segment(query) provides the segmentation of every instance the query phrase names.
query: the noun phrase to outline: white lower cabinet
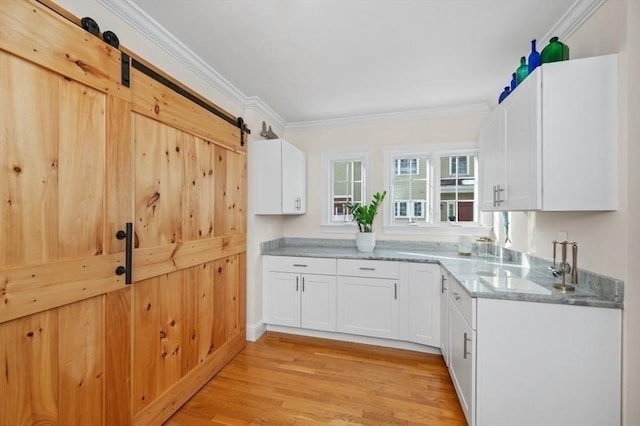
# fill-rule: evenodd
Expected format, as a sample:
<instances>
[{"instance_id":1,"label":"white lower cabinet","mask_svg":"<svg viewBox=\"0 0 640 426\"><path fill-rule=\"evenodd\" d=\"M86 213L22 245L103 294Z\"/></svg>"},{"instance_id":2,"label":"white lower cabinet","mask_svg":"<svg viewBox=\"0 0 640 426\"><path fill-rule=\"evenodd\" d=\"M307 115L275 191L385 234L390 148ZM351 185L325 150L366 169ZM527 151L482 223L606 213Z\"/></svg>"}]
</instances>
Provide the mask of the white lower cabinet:
<instances>
[{"instance_id":1,"label":"white lower cabinet","mask_svg":"<svg viewBox=\"0 0 640 426\"><path fill-rule=\"evenodd\" d=\"M621 310L579 306L485 299L478 299L477 314L476 426L555 425L578 425L585 426L620 425L621 383Z\"/></svg>"},{"instance_id":2,"label":"white lower cabinet","mask_svg":"<svg viewBox=\"0 0 640 426\"><path fill-rule=\"evenodd\" d=\"M400 280L400 262L338 259L337 266L337 328L339 332L375 337L393 339L399 339L401 331L400 322L400 297L406 297L406 291Z\"/></svg>"},{"instance_id":3,"label":"white lower cabinet","mask_svg":"<svg viewBox=\"0 0 640 426\"><path fill-rule=\"evenodd\" d=\"M268 324L296 327L327 331L336 331L336 292L335 259L328 259L293 257L264 256L265 294L265 317Z\"/></svg>"},{"instance_id":4,"label":"white lower cabinet","mask_svg":"<svg viewBox=\"0 0 640 426\"><path fill-rule=\"evenodd\" d=\"M421 263L410 263L408 275L408 340L413 342L435 347L439 347L441 343L440 323L441 307L440 301L441 287L441 276L439 264Z\"/></svg>"},{"instance_id":5,"label":"white lower cabinet","mask_svg":"<svg viewBox=\"0 0 640 426\"><path fill-rule=\"evenodd\" d=\"M449 348L449 370L457 394L468 423L474 424L475 393L476 345L476 336L474 318L476 301L468 294L456 280L449 276L448 283L448 308Z\"/></svg>"},{"instance_id":6,"label":"white lower cabinet","mask_svg":"<svg viewBox=\"0 0 640 426\"><path fill-rule=\"evenodd\" d=\"M400 334L398 291L398 279L386 279L338 276L337 283L338 290L337 295L338 331L346 333L375 337L394 339L398 339Z\"/></svg>"},{"instance_id":7,"label":"white lower cabinet","mask_svg":"<svg viewBox=\"0 0 640 426\"><path fill-rule=\"evenodd\" d=\"M448 365L452 380L468 423L473 426L566 425L620 425L621 381L621 310L614 309L482 298L472 298L452 276L447 280L448 302Z\"/></svg>"}]
</instances>

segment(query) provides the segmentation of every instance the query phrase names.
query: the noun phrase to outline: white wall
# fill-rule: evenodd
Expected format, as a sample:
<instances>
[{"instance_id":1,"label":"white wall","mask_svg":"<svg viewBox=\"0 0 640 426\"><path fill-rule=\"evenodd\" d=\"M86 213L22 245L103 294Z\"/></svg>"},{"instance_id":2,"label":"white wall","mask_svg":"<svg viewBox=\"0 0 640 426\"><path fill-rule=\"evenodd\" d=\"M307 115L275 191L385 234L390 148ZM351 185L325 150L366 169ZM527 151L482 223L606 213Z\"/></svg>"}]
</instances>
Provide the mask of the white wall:
<instances>
[{"instance_id":1,"label":"white wall","mask_svg":"<svg viewBox=\"0 0 640 426\"><path fill-rule=\"evenodd\" d=\"M286 139L304 151L307 156L307 213L301 216L284 218L284 236L291 237L336 238L355 239L354 234L339 234L323 233L321 228L322 218L322 185L325 178L322 162L323 153L332 152L366 150L371 150L371 175L367 184L371 193L384 190L386 186L383 174L383 147L389 147L464 142L477 142L479 125L486 116L487 112L458 113L446 116L435 115L429 118L391 121L387 119L376 121L331 126L288 128L285 134ZM457 237L402 235L384 234L382 230L384 211L374 221L374 228L378 239L407 240L446 240L457 241Z\"/></svg>"}]
</instances>

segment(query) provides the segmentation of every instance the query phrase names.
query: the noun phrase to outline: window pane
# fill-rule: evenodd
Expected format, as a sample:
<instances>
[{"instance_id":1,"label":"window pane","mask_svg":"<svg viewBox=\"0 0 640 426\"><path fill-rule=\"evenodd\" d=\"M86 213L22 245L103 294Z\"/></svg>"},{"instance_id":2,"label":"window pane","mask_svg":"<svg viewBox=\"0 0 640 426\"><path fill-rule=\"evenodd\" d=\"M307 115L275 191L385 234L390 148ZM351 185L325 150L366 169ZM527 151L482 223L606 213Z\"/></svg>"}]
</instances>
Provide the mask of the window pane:
<instances>
[{"instance_id":1,"label":"window pane","mask_svg":"<svg viewBox=\"0 0 640 426\"><path fill-rule=\"evenodd\" d=\"M441 169L439 180L440 180L440 198L441 202L440 211L440 220L444 222L448 221L467 222L473 221L476 214L475 175L475 171L473 166L475 162L475 156L471 155L457 155L455 156L443 156L440 161Z\"/></svg>"},{"instance_id":2,"label":"window pane","mask_svg":"<svg viewBox=\"0 0 640 426\"><path fill-rule=\"evenodd\" d=\"M363 167L363 162L360 160L337 160L332 163L333 174L332 176L331 211L330 213L331 221L340 222L347 222L351 220L351 216L345 205L352 202L363 202L363 197L364 185L363 178L364 174Z\"/></svg>"},{"instance_id":3,"label":"window pane","mask_svg":"<svg viewBox=\"0 0 640 426\"><path fill-rule=\"evenodd\" d=\"M392 183L394 207L395 211L394 223L404 223L413 222L417 220L426 221L428 216L424 213L428 210L426 204L429 195L428 190L428 157L404 157L393 159L396 171Z\"/></svg>"}]
</instances>

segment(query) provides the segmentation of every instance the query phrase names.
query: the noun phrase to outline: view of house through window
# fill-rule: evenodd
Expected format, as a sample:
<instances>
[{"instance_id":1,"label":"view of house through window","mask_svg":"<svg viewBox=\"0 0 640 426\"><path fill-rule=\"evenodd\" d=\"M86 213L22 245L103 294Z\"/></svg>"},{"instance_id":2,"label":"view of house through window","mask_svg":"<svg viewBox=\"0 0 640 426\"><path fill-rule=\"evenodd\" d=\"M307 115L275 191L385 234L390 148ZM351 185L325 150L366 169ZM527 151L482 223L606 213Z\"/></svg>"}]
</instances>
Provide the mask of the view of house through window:
<instances>
[{"instance_id":1,"label":"view of house through window","mask_svg":"<svg viewBox=\"0 0 640 426\"><path fill-rule=\"evenodd\" d=\"M332 193L331 197L332 221L347 222L351 220L350 212L346 206L349 203L363 203L363 197L364 186L363 175L363 163L359 160L341 160L333 162L332 173Z\"/></svg>"},{"instance_id":2,"label":"view of house through window","mask_svg":"<svg viewBox=\"0 0 640 426\"><path fill-rule=\"evenodd\" d=\"M471 155L440 156L440 222L473 222L476 208L475 189L476 175L474 167L475 160L475 156Z\"/></svg>"},{"instance_id":3,"label":"view of house through window","mask_svg":"<svg viewBox=\"0 0 640 426\"><path fill-rule=\"evenodd\" d=\"M442 151L436 149L415 151L407 149L389 150L386 159L388 167L386 173L388 181L391 203L387 208L388 218L384 220L388 226L413 225L419 227L428 227L453 223L472 226L480 222L477 201L477 158L475 148L451 151L444 147Z\"/></svg>"},{"instance_id":4,"label":"view of house through window","mask_svg":"<svg viewBox=\"0 0 640 426\"><path fill-rule=\"evenodd\" d=\"M418 157L408 157L396 158L394 162L395 166L392 181L393 190L394 216L395 222L403 223L412 223L420 220L424 221L429 219L427 214L429 194L428 189L428 166L429 160L427 156L422 156Z\"/></svg>"}]
</instances>

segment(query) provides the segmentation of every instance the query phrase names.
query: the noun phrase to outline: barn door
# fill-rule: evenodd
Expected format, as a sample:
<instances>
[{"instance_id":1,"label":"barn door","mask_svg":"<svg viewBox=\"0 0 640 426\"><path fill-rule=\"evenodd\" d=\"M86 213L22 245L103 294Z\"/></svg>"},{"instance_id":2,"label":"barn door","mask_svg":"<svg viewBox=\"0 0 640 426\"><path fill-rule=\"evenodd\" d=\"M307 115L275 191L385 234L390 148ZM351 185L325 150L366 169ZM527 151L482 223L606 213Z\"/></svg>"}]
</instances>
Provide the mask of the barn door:
<instances>
[{"instance_id":1,"label":"barn door","mask_svg":"<svg viewBox=\"0 0 640 426\"><path fill-rule=\"evenodd\" d=\"M45 424L117 424L105 406L128 396L127 377L126 347L118 344L127 340L126 319L128 290L123 277L115 274L116 268L124 265L124 242L116 238L116 231L133 221L131 181L131 122L130 91L121 85L120 53L37 3L20 0L1 0L0 5L0 358L4 373L0 382L0 425ZM105 388L123 389L124 393L105 396ZM117 319L124 311L124 322Z\"/></svg>"},{"instance_id":2,"label":"barn door","mask_svg":"<svg viewBox=\"0 0 640 426\"><path fill-rule=\"evenodd\" d=\"M215 116L208 110L179 94L144 66L135 62L131 77L134 150L134 215L136 247L134 251L133 320L133 368L132 381L134 424L156 424L162 422L183 403L245 345L245 284L244 279L246 240L245 209L246 155L238 128Z\"/></svg>"}]
</instances>

